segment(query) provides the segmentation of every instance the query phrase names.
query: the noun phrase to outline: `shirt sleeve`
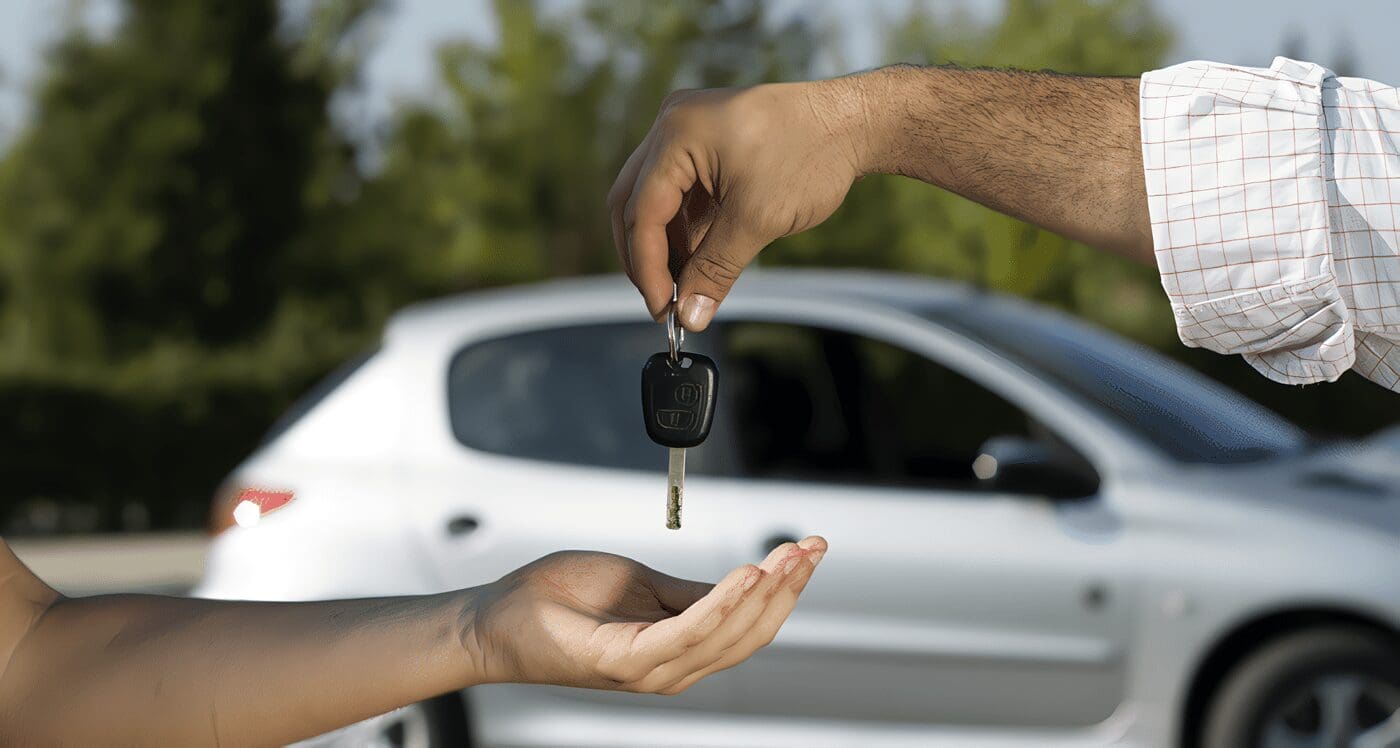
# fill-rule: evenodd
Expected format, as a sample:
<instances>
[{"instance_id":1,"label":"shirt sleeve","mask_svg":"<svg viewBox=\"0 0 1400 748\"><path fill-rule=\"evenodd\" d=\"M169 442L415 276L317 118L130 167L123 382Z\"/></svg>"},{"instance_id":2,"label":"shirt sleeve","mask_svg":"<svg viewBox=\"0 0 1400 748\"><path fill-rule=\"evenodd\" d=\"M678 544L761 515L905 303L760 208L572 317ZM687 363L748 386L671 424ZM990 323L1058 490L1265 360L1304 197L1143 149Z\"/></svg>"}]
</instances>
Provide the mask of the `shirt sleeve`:
<instances>
[{"instance_id":1,"label":"shirt sleeve","mask_svg":"<svg viewBox=\"0 0 1400 748\"><path fill-rule=\"evenodd\" d=\"M1329 235L1329 208L1322 93L1329 72L1316 65L1278 58L1270 68L1251 68L1204 62L1190 62L1144 74L1140 88L1142 149L1155 255L1164 288L1170 299L1179 335L1184 344L1242 357L1273 381L1298 384L1335 380L1356 362L1356 327L1336 275Z\"/></svg>"}]
</instances>

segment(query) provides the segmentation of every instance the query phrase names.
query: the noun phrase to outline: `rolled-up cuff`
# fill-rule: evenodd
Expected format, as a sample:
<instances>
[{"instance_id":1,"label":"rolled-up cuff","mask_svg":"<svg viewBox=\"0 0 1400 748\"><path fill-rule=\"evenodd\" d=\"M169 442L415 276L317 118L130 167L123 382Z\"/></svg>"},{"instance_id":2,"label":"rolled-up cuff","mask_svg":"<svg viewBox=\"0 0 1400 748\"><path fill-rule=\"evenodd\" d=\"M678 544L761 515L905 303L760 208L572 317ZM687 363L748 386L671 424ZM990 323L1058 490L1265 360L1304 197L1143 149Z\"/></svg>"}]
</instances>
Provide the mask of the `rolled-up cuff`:
<instances>
[{"instance_id":1,"label":"rolled-up cuff","mask_svg":"<svg viewBox=\"0 0 1400 748\"><path fill-rule=\"evenodd\" d=\"M1171 301L1181 342L1222 353L1239 354L1264 375L1278 382L1299 384L1335 380L1354 363L1354 332L1350 313L1333 274L1325 180L1321 83L1329 74L1319 66L1278 58L1268 70L1194 61L1143 75L1140 86L1142 147L1154 247L1163 287Z\"/></svg>"}]
</instances>

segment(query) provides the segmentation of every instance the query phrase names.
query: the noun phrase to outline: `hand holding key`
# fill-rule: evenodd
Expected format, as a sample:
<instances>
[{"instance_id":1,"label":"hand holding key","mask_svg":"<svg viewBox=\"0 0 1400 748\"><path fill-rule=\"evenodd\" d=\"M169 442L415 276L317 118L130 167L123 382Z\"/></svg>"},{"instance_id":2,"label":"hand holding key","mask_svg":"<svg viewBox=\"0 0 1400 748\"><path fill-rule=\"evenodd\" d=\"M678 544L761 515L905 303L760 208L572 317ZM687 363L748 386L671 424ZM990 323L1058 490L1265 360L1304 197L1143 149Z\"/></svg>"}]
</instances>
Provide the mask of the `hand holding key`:
<instances>
[{"instance_id":1,"label":"hand holding key","mask_svg":"<svg viewBox=\"0 0 1400 748\"><path fill-rule=\"evenodd\" d=\"M615 244L625 272L641 292L652 317L659 320L667 308L677 308L684 327L693 332L704 330L745 266L771 241L818 225L834 212L863 168L874 112L863 105L862 76L827 81L677 92L666 98L650 132L627 160L608 195Z\"/></svg>"}]
</instances>

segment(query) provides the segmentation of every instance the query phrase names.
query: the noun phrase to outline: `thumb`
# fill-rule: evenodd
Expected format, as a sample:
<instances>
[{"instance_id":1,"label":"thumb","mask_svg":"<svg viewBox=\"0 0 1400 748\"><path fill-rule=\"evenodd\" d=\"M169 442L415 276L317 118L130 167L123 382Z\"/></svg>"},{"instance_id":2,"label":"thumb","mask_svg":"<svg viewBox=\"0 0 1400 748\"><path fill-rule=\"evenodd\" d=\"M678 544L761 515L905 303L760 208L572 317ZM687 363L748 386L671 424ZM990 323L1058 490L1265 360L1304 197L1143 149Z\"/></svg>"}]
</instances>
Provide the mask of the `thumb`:
<instances>
[{"instance_id":1,"label":"thumb","mask_svg":"<svg viewBox=\"0 0 1400 748\"><path fill-rule=\"evenodd\" d=\"M697 249L690 256L682 268L677 283L678 317L687 331L696 332L704 330L713 318L718 305L723 301L742 271L761 251L765 243L752 237L751 233L739 222L721 212L715 218Z\"/></svg>"}]
</instances>

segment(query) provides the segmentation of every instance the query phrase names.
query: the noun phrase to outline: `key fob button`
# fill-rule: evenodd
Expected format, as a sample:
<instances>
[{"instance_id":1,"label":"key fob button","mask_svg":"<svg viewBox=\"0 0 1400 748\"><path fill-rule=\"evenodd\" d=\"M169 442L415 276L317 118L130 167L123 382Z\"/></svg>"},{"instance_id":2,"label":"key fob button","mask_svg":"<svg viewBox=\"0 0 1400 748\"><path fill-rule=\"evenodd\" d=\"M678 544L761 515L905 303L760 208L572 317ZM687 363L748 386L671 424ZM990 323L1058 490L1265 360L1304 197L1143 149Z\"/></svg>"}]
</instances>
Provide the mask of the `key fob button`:
<instances>
[{"instance_id":1,"label":"key fob button","mask_svg":"<svg viewBox=\"0 0 1400 748\"><path fill-rule=\"evenodd\" d=\"M686 382L677 386L675 390L674 396L678 404L689 406L693 405L698 401L700 392L700 387L694 383Z\"/></svg>"},{"instance_id":2,"label":"key fob button","mask_svg":"<svg viewBox=\"0 0 1400 748\"><path fill-rule=\"evenodd\" d=\"M657 422L659 427L669 430L686 430L694 423L695 413L689 410L663 409L657 411Z\"/></svg>"},{"instance_id":3,"label":"key fob button","mask_svg":"<svg viewBox=\"0 0 1400 748\"><path fill-rule=\"evenodd\" d=\"M643 368L641 380L643 415L648 435L655 442L668 448L687 448L699 445L707 436L713 420L715 398L718 384L717 369L711 358L698 354L685 352L679 353L679 360L672 360L668 352L661 352L650 357Z\"/></svg>"}]
</instances>

